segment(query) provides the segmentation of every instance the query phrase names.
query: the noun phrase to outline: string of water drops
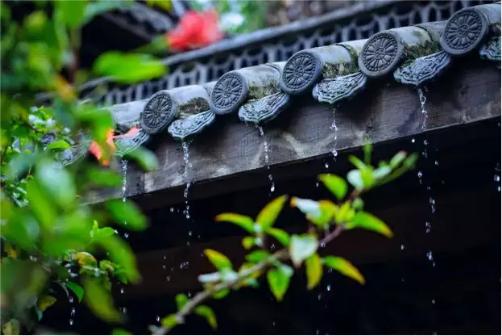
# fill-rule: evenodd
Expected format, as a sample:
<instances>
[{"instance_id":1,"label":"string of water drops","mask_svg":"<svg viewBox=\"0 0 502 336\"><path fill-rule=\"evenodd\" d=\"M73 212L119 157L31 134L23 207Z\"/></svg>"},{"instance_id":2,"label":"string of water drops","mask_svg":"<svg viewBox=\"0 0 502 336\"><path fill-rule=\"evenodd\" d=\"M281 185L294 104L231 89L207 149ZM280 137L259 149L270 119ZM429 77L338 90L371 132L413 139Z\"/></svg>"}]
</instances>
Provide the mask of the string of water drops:
<instances>
[{"instance_id":1,"label":"string of water drops","mask_svg":"<svg viewBox=\"0 0 502 336\"><path fill-rule=\"evenodd\" d=\"M192 164L190 161L190 157L189 142L183 140L182 145L183 153L184 167L183 178L185 183L184 196L185 209L183 212L188 221L191 217L190 212L189 195L189 191L191 186L191 174Z\"/></svg>"},{"instance_id":2,"label":"string of water drops","mask_svg":"<svg viewBox=\"0 0 502 336\"><path fill-rule=\"evenodd\" d=\"M421 87L417 87L417 92L420 103L421 109L422 118L421 129L423 130L426 128L428 119L428 113L425 107L425 106L427 99Z\"/></svg>"},{"instance_id":3,"label":"string of water drops","mask_svg":"<svg viewBox=\"0 0 502 336\"><path fill-rule=\"evenodd\" d=\"M332 158L335 163L338 155L337 146L338 128L336 120L336 109L334 108L332 109L333 115L333 120L330 129L333 133L333 143L331 151ZM327 171L329 169L330 165L329 161L328 160L324 162L324 167Z\"/></svg>"},{"instance_id":4,"label":"string of water drops","mask_svg":"<svg viewBox=\"0 0 502 336\"><path fill-rule=\"evenodd\" d=\"M436 211L436 202L433 196L433 191L431 185L427 184L425 187L426 195L430 209L430 220L425 220L425 234L428 235L431 233L432 227L432 220L435 215ZM426 129L428 121L428 112L426 106L427 99L422 88L417 86L417 91L420 104L420 109L422 117L421 129L424 130ZM423 148L422 155L426 161L429 160L428 142L427 138L424 138L423 143ZM428 249L425 254L426 258L434 269L436 265L433 254L432 250ZM422 177L423 179L423 172L419 169L417 176L421 185L423 184ZM434 166L439 166L438 159L434 161ZM433 297L430 302L435 305L436 301ZM431 182L429 178L429 183ZM414 139L411 140L414 142Z\"/></svg>"},{"instance_id":5,"label":"string of water drops","mask_svg":"<svg viewBox=\"0 0 502 336\"><path fill-rule=\"evenodd\" d=\"M72 327L73 327L75 319L76 311L76 309L74 305L74 299L72 295L73 294L68 293L68 300L71 305L70 316L68 323L69 321L69 326Z\"/></svg>"},{"instance_id":6,"label":"string of water drops","mask_svg":"<svg viewBox=\"0 0 502 336\"><path fill-rule=\"evenodd\" d=\"M264 155L264 159L268 176L267 175L270 185L270 194L273 194L275 190L275 184L272 173L271 174L270 161L270 147L266 137L265 134L263 127L257 125L257 128L259 132L259 134L262 139L263 143Z\"/></svg>"},{"instance_id":7,"label":"string of water drops","mask_svg":"<svg viewBox=\"0 0 502 336\"><path fill-rule=\"evenodd\" d=\"M127 200L127 178L128 164L128 160L124 159L121 160L122 184L122 201L124 204ZM125 314L127 313L127 308L124 306L119 309ZM120 294L123 295L125 294L125 290L124 287L120 287ZM128 239L129 235L130 234L126 231L123 235L125 239ZM127 220L124 220L124 227L127 227Z\"/></svg>"}]
</instances>

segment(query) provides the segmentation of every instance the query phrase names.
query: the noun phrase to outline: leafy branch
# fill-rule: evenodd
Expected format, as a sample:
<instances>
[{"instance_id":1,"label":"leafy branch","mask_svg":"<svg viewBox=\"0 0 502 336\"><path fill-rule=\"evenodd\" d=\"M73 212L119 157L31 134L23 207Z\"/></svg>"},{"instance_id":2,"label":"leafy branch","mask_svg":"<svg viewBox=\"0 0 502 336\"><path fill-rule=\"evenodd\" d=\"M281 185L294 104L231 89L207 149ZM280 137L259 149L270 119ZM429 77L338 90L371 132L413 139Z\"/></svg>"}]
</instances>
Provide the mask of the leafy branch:
<instances>
[{"instance_id":1,"label":"leafy branch","mask_svg":"<svg viewBox=\"0 0 502 336\"><path fill-rule=\"evenodd\" d=\"M212 298L220 299L226 296L232 290L237 290L243 287L259 287L258 279L265 274L270 289L277 301L281 301L286 293L295 270L304 265L307 278L307 286L309 290L315 288L322 279L324 267L330 268L362 284L366 282L360 271L348 260L339 256L321 256L317 253L327 246L345 231L359 228L381 234L389 238L393 235L391 230L382 220L363 210L364 203L360 196L374 188L392 181L414 167L417 158L416 154L408 155L404 152L399 152L388 161L381 161L376 168L371 165L371 145L364 146L364 161L352 155L349 159L356 169L349 171L346 180L334 174L322 174L318 178L337 200L326 200L317 201L295 197L290 198L290 205L301 211L310 223L305 233L292 235L274 225L288 198L285 194L273 200L262 209L255 219L244 215L232 213L224 213L217 216L216 221L233 223L249 233L242 241L243 248L251 251L245 256L246 261L236 271L229 259L223 253L207 248L204 253L217 270L213 273L199 275L198 281L203 285L203 290L190 299L184 294L176 295L177 312L163 317L160 326L151 326L151 331L156 334L168 333L176 326L185 323L186 317L193 313L206 319L211 327L216 328L217 322L215 312L204 303ZM265 243L267 239L274 239L283 247L274 253ZM353 187L352 191L348 194L349 184Z\"/></svg>"}]
</instances>

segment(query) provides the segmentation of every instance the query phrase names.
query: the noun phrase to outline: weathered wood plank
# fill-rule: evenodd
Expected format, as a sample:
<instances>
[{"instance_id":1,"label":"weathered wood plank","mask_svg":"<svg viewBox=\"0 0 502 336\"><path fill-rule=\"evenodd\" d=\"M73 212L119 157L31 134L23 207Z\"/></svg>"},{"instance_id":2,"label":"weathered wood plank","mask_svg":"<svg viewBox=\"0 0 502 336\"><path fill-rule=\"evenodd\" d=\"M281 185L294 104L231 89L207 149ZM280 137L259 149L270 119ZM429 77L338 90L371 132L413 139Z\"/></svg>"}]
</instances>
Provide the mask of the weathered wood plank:
<instances>
[{"instance_id":1,"label":"weathered wood plank","mask_svg":"<svg viewBox=\"0 0 502 336\"><path fill-rule=\"evenodd\" d=\"M380 80L370 83L364 92L358 95L351 101L343 103L335 110L338 129L338 139L335 144L333 132L330 128L333 120L333 107L314 102L311 97L298 98L275 120L265 126L265 133L271 149L270 162L274 168L327 155L336 147L338 151L353 149L363 145L366 138L375 143L395 140L428 131L471 123L500 116L500 71L492 64L472 59L466 59L456 62L446 74L426 89L428 120L425 130L421 128L422 116L416 90L393 82ZM214 187L210 182L265 168L262 140L255 128L237 121L237 115L219 116L213 126L195 140L190 147L190 156L193 164L192 181ZM170 202L182 199L182 187L185 182L182 175L184 169L183 156L180 145L170 138L167 132L154 137L152 147L160 162L158 171L143 173L133 168L128 173L128 196L136 196L168 190L176 190L177 197ZM90 195L94 202L118 196L119 190ZM226 191L218 186L216 193Z\"/></svg>"}]
</instances>

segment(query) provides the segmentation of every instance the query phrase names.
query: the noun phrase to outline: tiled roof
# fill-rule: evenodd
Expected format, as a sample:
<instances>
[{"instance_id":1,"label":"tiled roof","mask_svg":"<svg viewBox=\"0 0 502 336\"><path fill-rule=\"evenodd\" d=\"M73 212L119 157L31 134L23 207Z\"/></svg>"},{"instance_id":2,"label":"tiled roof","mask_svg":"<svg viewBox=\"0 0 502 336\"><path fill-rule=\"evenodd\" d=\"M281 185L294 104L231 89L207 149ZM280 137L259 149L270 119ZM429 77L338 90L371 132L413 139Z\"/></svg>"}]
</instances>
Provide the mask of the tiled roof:
<instances>
[{"instance_id":1,"label":"tiled roof","mask_svg":"<svg viewBox=\"0 0 502 336\"><path fill-rule=\"evenodd\" d=\"M227 72L216 81L202 85L183 86L175 89L158 91L150 99L112 106L112 110L120 130L126 131L133 126L141 127L132 140L119 136L117 140L121 155L148 141L153 141L157 138L170 136L177 140L184 140L202 134L209 125L216 125L229 114L237 113L240 120L259 125L277 117L297 96L304 97L309 94L320 103L336 104L341 101L356 96L371 81L385 81L391 78L400 83L419 87L436 78L459 57L475 54L484 59L500 62L500 3L475 6L460 10L447 20L386 30L375 34L366 40L359 40L302 50L293 55L287 62L269 63Z\"/></svg>"}]
</instances>

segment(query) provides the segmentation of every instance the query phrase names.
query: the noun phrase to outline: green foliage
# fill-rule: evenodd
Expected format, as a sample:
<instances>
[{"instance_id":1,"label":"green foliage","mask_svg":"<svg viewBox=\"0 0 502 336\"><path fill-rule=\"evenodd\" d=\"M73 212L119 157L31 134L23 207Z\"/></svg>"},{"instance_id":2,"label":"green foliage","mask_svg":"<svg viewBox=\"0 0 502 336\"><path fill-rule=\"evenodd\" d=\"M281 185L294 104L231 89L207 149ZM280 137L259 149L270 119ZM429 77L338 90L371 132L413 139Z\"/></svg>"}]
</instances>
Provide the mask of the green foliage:
<instances>
[{"instance_id":1,"label":"green foliage","mask_svg":"<svg viewBox=\"0 0 502 336\"><path fill-rule=\"evenodd\" d=\"M200 305L194 309L194 313L204 318L213 329L217 329L217 323L216 316L214 312L209 306L205 305Z\"/></svg>"},{"instance_id":2,"label":"green foliage","mask_svg":"<svg viewBox=\"0 0 502 336\"><path fill-rule=\"evenodd\" d=\"M322 264L321 260L318 254L314 254L307 258L305 263L307 279L307 289L311 289L317 286L322 278L323 271Z\"/></svg>"},{"instance_id":3,"label":"green foliage","mask_svg":"<svg viewBox=\"0 0 502 336\"><path fill-rule=\"evenodd\" d=\"M279 264L274 268L270 269L267 273L267 278L270 289L277 301L281 301L283 298L289 286L290 280L294 272L292 268L284 264Z\"/></svg>"},{"instance_id":4,"label":"green foliage","mask_svg":"<svg viewBox=\"0 0 502 336\"><path fill-rule=\"evenodd\" d=\"M289 251L293 264L298 268L304 260L308 258L316 252L318 246L318 242L316 237L310 234L304 234L300 235L292 235L289 247Z\"/></svg>"},{"instance_id":5,"label":"green foliage","mask_svg":"<svg viewBox=\"0 0 502 336\"><path fill-rule=\"evenodd\" d=\"M344 198L347 192L348 188L347 183L340 177L336 175L332 174L322 174L319 176L319 180L325 185L327 189L335 195L338 200L340 200Z\"/></svg>"},{"instance_id":6,"label":"green foliage","mask_svg":"<svg viewBox=\"0 0 502 336\"><path fill-rule=\"evenodd\" d=\"M53 300L55 287L60 287L88 305L98 316L111 321L119 321L120 317L113 306L110 294L112 279L117 279L123 283L136 282L140 279L134 255L126 242L121 239L109 225L113 221L121 226L127 218L127 229L141 230L146 227L146 220L132 203L111 203L104 207L82 202L93 188L118 186L122 180L116 172L99 167L96 163L83 160L67 167L62 166L60 159L71 149L80 146L84 149L93 141L102 149L103 162L112 160L113 150L107 143L110 131L115 126L108 110L88 102L79 102L76 87L89 78L89 71L79 68L80 29L96 15L110 9L125 6L132 2L77 1L37 2L24 17L14 19L10 12L15 2L1 2L1 97L2 121L0 135L0 219L2 254L0 266L2 303L1 318L3 332L30 332L44 312L58 302ZM112 54L103 54L101 64L95 67L97 75L107 74L129 82L135 79L144 79L163 74L166 68L150 57ZM149 152L139 150L130 157L148 170L156 167L155 157ZM41 107L37 97L43 97L45 105ZM117 71L124 71L122 77ZM126 69L124 65L134 66Z\"/></svg>"},{"instance_id":7,"label":"green foliage","mask_svg":"<svg viewBox=\"0 0 502 336\"><path fill-rule=\"evenodd\" d=\"M208 257L209 261L219 270L227 269L231 269L232 268L232 264L231 262L226 256L219 252L211 249L206 249L205 251L204 249L204 254Z\"/></svg>"},{"instance_id":8,"label":"green foliage","mask_svg":"<svg viewBox=\"0 0 502 336\"><path fill-rule=\"evenodd\" d=\"M365 284L365 280L363 276L355 266L347 260L343 258L339 257L332 256L328 256L323 258L324 265L333 269L344 275L353 279L361 284Z\"/></svg>"},{"instance_id":9,"label":"green foliage","mask_svg":"<svg viewBox=\"0 0 502 336\"><path fill-rule=\"evenodd\" d=\"M95 314L104 320L108 322L120 322L122 318L121 314L115 309L111 295L109 291L105 289L101 283L96 279L87 278L83 281L86 294L85 299L87 304L91 310Z\"/></svg>"},{"instance_id":10,"label":"green foliage","mask_svg":"<svg viewBox=\"0 0 502 336\"><path fill-rule=\"evenodd\" d=\"M263 232L273 226L287 199L287 196L280 196L275 199L267 204L259 213L256 219L256 222Z\"/></svg>"},{"instance_id":11,"label":"green foliage","mask_svg":"<svg viewBox=\"0 0 502 336\"><path fill-rule=\"evenodd\" d=\"M373 215L363 211L358 211L354 216L351 222L346 226L348 229L355 228L361 228L379 233L389 238L393 237L393 234L389 227L381 220Z\"/></svg>"},{"instance_id":12,"label":"green foliage","mask_svg":"<svg viewBox=\"0 0 502 336\"><path fill-rule=\"evenodd\" d=\"M308 290L313 289L321 283L325 266L362 284L366 282L361 272L349 261L339 256L322 256L322 249L344 231L357 228L375 232L392 238L392 231L382 220L364 210L363 194L378 186L390 182L412 168L417 156L399 152L389 162L381 161L377 169L371 165L371 146L367 144L364 148L364 162L352 155L350 160L356 168L347 174L347 182L339 176L331 174L323 174L318 177L337 200L314 200L292 197L290 204L304 214L309 223L308 228L304 233L291 234L274 226L287 200L287 196L281 196L269 202L259 213L255 220L248 216L234 213L224 213L216 216L215 220L232 223L247 232L242 241L243 248L250 250L245 256L245 261L236 272L229 258L219 252L209 249L204 251L209 260L219 272L199 275L199 280L204 288L204 292L197 294L197 299L191 299L181 296L183 304L179 304L180 296L177 296L178 312L168 316L161 322L164 329L152 328L156 332L165 332L170 330L191 313L203 315L214 328L216 324L214 312L199 304L206 299L226 297L230 291L246 286L258 287L258 277L265 275L270 290L277 301L283 300L295 270L304 263ZM269 238L277 240L284 248L276 250L270 246ZM349 193L349 182L353 188Z\"/></svg>"},{"instance_id":13,"label":"green foliage","mask_svg":"<svg viewBox=\"0 0 502 336\"><path fill-rule=\"evenodd\" d=\"M115 81L123 83L131 83L151 79L163 75L166 71L165 65L160 61L147 54L127 54L116 52L109 52L102 55L97 59L93 69L94 72L99 75L109 76Z\"/></svg>"}]
</instances>

